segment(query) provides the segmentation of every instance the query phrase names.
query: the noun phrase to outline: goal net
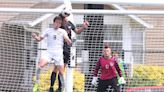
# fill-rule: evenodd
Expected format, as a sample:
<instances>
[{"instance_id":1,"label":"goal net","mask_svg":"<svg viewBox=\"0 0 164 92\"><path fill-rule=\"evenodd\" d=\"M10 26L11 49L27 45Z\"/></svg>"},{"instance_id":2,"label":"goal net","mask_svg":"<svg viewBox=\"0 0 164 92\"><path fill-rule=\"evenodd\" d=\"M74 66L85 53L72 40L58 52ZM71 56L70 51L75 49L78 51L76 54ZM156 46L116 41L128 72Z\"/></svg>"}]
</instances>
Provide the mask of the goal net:
<instances>
[{"instance_id":1,"label":"goal net","mask_svg":"<svg viewBox=\"0 0 164 92\"><path fill-rule=\"evenodd\" d=\"M118 6L112 4L106 5L100 5L88 4L84 5L73 4L73 8L82 8L86 10L89 9L93 9L98 11L103 9L110 10L119 10L124 9L131 10L133 9L146 10L144 15L144 13L140 14L140 12L130 15L127 13L124 14L117 11L112 13L110 12L103 13L89 12L82 11L78 13L73 13L74 17L74 21L77 27L81 26L84 20L88 20L90 24L88 29L84 30L80 35L77 35L76 48L76 55L75 59L76 63L76 67L74 67L73 84L73 92L95 92L97 87L91 86L91 82L93 75L93 69L100 56L102 56L102 49L104 44L108 44L112 48L112 52L119 52L122 59L127 67L126 69L127 73L126 80L127 82L123 91L124 92L135 92L142 91L146 92L151 91L156 92L160 92L164 91L164 48L164 25L164 18L163 14L155 14L157 13L145 14L150 9L159 10L163 11L163 6L142 6L144 7L126 5ZM47 13L49 12L23 12L16 10L13 12L0 11L0 78L0 92L32 92L33 84L35 80L35 73L36 65L40 56L42 52L46 50L46 40L42 41L41 43L37 43L31 36L32 32L35 32L39 34L48 27L52 27L52 19L61 12ZM61 4L53 2L47 2L31 0L27 1L16 0L15 2L11 0L5 1L0 1L0 8L17 8L44 9L56 9L62 7ZM53 64L48 64L41 73L41 79L39 88L40 92L45 92L49 90L50 84L50 75L52 71ZM109 87L106 91L114 90ZM57 88L57 85L54 86Z\"/></svg>"}]
</instances>

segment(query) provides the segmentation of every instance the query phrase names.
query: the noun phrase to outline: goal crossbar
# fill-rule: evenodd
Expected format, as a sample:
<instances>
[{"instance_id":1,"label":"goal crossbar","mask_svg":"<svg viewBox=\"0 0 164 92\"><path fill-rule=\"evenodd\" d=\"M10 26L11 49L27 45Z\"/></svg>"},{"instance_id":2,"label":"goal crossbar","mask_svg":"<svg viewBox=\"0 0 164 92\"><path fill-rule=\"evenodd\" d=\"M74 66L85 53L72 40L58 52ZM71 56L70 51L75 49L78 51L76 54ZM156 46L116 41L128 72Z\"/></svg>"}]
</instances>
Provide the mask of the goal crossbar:
<instances>
[{"instance_id":1,"label":"goal crossbar","mask_svg":"<svg viewBox=\"0 0 164 92\"><path fill-rule=\"evenodd\" d=\"M80 9L72 9L72 13L85 14L92 14L90 13L95 14L136 14L143 15L141 14L148 15L155 15L164 14L164 11L162 10L96 10L86 9L88 10ZM0 8L0 12L20 13L57 13L61 12L61 9L39 9L23 8Z\"/></svg>"},{"instance_id":2,"label":"goal crossbar","mask_svg":"<svg viewBox=\"0 0 164 92\"><path fill-rule=\"evenodd\" d=\"M71 0L69 1L73 4L116 4L131 5L158 5L156 6L162 5L160 6L164 5L164 0ZM28 2L39 2L37 1L44 2L51 2L60 3L64 3L64 0L28 0ZM8 0L6 1L13 2L25 2L22 0Z\"/></svg>"},{"instance_id":3,"label":"goal crossbar","mask_svg":"<svg viewBox=\"0 0 164 92\"><path fill-rule=\"evenodd\" d=\"M132 5L164 5L164 1L162 0L70 0L71 2L71 3L75 4L73 3L82 4L89 4L87 3L96 4L117 4ZM64 1L62 0L44 0L50 2L48 1L52 2L61 3Z\"/></svg>"}]
</instances>

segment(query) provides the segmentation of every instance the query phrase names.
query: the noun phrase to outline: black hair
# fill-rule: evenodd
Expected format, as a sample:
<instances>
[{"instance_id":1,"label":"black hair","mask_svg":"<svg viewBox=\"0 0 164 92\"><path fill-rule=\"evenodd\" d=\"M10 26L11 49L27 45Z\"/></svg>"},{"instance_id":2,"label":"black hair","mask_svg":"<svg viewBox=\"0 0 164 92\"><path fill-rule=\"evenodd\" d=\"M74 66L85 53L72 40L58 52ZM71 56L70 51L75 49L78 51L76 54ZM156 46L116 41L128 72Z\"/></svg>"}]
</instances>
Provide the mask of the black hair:
<instances>
[{"instance_id":1,"label":"black hair","mask_svg":"<svg viewBox=\"0 0 164 92\"><path fill-rule=\"evenodd\" d=\"M106 43L105 42L104 47L106 49L111 47Z\"/></svg>"},{"instance_id":2,"label":"black hair","mask_svg":"<svg viewBox=\"0 0 164 92\"><path fill-rule=\"evenodd\" d=\"M62 14L61 12L58 16L62 17L60 18L65 18Z\"/></svg>"}]
</instances>

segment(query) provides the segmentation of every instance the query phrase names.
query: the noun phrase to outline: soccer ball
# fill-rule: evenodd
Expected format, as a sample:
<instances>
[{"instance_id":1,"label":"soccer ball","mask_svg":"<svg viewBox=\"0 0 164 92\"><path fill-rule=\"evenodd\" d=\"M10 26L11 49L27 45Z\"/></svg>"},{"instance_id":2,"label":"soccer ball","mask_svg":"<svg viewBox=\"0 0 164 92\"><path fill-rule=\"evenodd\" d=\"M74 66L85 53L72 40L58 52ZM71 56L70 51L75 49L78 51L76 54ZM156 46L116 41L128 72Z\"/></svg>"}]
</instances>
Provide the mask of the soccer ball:
<instances>
[{"instance_id":1,"label":"soccer ball","mask_svg":"<svg viewBox=\"0 0 164 92\"><path fill-rule=\"evenodd\" d=\"M71 10L66 8L61 12L61 13L63 17L67 17L71 14Z\"/></svg>"}]
</instances>

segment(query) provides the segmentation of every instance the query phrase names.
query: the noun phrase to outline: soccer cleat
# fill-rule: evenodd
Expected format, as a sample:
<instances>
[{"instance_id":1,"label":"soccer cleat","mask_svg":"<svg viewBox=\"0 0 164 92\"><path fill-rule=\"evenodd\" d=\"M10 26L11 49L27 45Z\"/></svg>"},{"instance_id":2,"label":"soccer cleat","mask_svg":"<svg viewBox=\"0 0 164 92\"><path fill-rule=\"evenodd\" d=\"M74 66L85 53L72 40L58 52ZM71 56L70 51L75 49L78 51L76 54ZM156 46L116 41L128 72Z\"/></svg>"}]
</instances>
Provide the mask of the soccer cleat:
<instances>
[{"instance_id":1,"label":"soccer cleat","mask_svg":"<svg viewBox=\"0 0 164 92\"><path fill-rule=\"evenodd\" d=\"M37 83L35 83L33 89L33 91L31 92L37 92L39 88L39 84Z\"/></svg>"},{"instance_id":2,"label":"soccer cleat","mask_svg":"<svg viewBox=\"0 0 164 92\"><path fill-rule=\"evenodd\" d=\"M50 87L49 92L54 92L54 91L53 87Z\"/></svg>"}]
</instances>

